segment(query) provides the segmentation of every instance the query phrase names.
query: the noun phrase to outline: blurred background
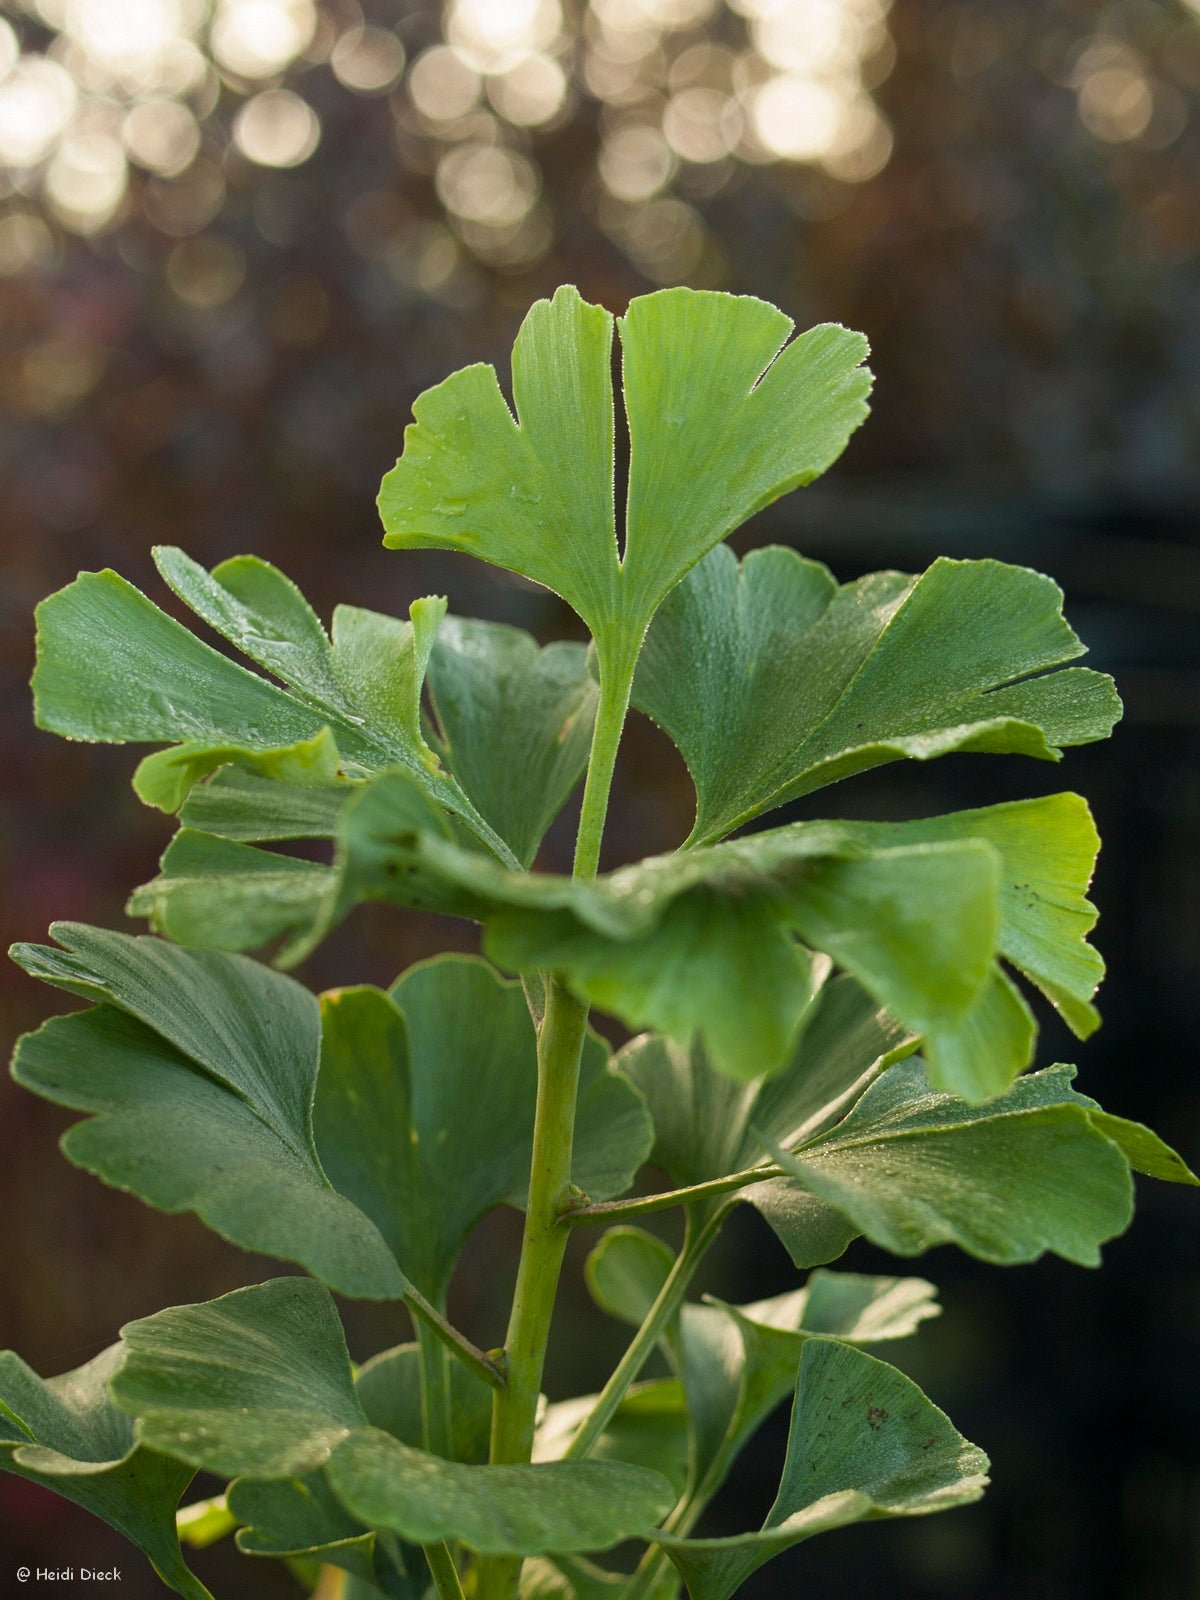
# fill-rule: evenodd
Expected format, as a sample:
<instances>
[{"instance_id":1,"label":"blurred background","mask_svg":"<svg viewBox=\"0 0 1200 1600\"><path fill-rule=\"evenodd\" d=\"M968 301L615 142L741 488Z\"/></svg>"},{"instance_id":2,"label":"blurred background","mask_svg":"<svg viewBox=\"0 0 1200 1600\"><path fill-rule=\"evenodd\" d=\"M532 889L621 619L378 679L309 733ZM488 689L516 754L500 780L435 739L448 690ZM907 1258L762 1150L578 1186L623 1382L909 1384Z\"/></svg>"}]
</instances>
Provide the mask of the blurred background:
<instances>
[{"instance_id":1,"label":"blurred background","mask_svg":"<svg viewBox=\"0 0 1200 1600\"><path fill-rule=\"evenodd\" d=\"M132 752L69 745L33 730L28 693L34 603L84 569L113 565L165 603L148 556L153 542L177 542L206 564L249 550L283 565L326 615L341 600L402 612L419 593L447 592L453 606L560 637L573 623L555 599L465 560L381 551L373 501L419 391L469 360L506 358L524 308L565 280L616 311L645 289L675 282L759 293L800 323L838 319L868 332L878 379L874 416L827 479L762 516L736 542L787 541L849 578L879 565L919 570L936 554L998 556L1052 572L1095 664L1117 674L1128 714L1111 745L1070 754L1064 767L955 756L920 770L894 767L824 793L795 815L903 816L1074 786L1091 796L1106 843L1097 880L1106 1028L1082 1049L1046 1023L1041 1059L1081 1059L1084 1089L1200 1158L1195 1036L1200 1022L1200 437L1200 0L612 0L453 0L447 5L315 0L26 0L0 5L0 606L4 939L37 938L55 916L122 926L125 892L150 876L170 828L131 795ZM817 1539L757 1574L746 1593L907 1600L1194 1600L1200 1589L1200 1212L1189 1192L1144 1184L1139 1218L1097 1275L1052 1261L1003 1273L942 1249L918 1265L941 1285L947 1313L899 1358L993 1459L996 1486L977 1509ZM111 1341L121 1321L267 1277L280 1269L225 1247L190 1218L161 1218L64 1164L54 1144L68 1118L2 1083L0 1337L47 1375L78 1365ZM11 1478L0 1479L0 1594L18 1564L118 1563L126 1600L163 1591L104 1526ZM690 790L678 758L650 728L633 727L621 771L607 864L678 843L690 823ZM405 962L472 935L431 919L363 912L307 967L308 982L389 981ZM792 1286L793 1270L752 1214L738 1215L699 1287L746 1299ZM481 1343L500 1342L507 1289L494 1268L518 1236L508 1214L475 1235L455 1290L455 1315ZM547 1386L554 1397L595 1385L623 1336L588 1313L574 1261ZM782 1453L782 1417L716 1509L713 1530L747 1525L769 1505ZM215 1547L196 1564L220 1596L298 1593L287 1574ZM0 1022L7 1038L59 1008L59 997L0 967ZM345 1307L356 1356L407 1335L377 1308ZM886 1271L886 1258L855 1245L844 1265ZM563 864L567 824L552 835L543 864Z\"/></svg>"}]
</instances>

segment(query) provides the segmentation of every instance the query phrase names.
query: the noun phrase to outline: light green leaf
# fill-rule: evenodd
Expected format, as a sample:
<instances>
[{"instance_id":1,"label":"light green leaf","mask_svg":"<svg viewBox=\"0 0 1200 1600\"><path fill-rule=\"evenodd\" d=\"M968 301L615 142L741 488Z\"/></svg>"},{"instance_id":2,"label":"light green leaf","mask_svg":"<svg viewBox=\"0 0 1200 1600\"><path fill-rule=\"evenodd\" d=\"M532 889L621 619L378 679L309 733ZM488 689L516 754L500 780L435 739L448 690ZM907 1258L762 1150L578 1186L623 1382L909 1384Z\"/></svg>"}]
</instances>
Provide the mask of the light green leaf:
<instances>
[{"instance_id":1,"label":"light green leaf","mask_svg":"<svg viewBox=\"0 0 1200 1600\"><path fill-rule=\"evenodd\" d=\"M815 1142L789 1154L764 1136L764 1145L802 1187L842 1213L873 1242L899 1255L915 1255L939 1243L954 1243L983 1259L1003 1264L1031 1261L1048 1250L1084 1266L1099 1263L1099 1246L1123 1231L1132 1215L1132 1190L1126 1160L1114 1143L1094 1127L1087 1108L1069 1087L1074 1069L1055 1067L1020 1078L1002 1097L975 1108L929 1087L918 1059L894 1065L869 1088L844 1119ZM747 1195L756 1205L769 1198L765 1189Z\"/></svg>"},{"instance_id":2,"label":"light green leaf","mask_svg":"<svg viewBox=\"0 0 1200 1600\"><path fill-rule=\"evenodd\" d=\"M388 547L442 548L476 555L554 589L585 619L595 637L602 664L629 665L660 599L709 549L757 510L826 470L866 414L865 340L834 326L814 328L783 349L793 325L781 312L755 299L675 288L635 300L620 323L631 448L629 499L623 563L618 553L613 498L614 433L610 357L613 318L566 287L530 310L513 349L514 420L491 367L465 368L418 398L402 458L383 481L379 503Z\"/></svg>"},{"instance_id":3,"label":"light green leaf","mask_svg":"<svg viewBox=\"0 0 1200 1600\"><path fill-rule=\"evenodd\" d=\"M1145 1125L1103 1112L1092 1102L1087 1102L1091 1107L1089 1116L1093 1126L1101 1133L1118 1145L1134 1170L1161 1180L1196 1186L1200 1181L1181 1156Z\"/></svg>"},{"instance_id":4,"label":"light green leaf","mask_svg":"<svg viewBox=\"0 0 1200 1600\"><path fill-rule=\"evenodd\" d=\"M531 863L545 832L581 778L587 762L598 692L583 645L557 642L539 650L530 634L494 623L450 617L442 624L430 661L428 678L431 698L441 737L436 746L441 757L478 809L525 867Z\"/></svg>"},{"instance_id":5,"label":"light green leaf","mask_svg":"<svg viewBox=\"0 0 1200 1600\"><path fill-rule=\"evenodd\" d=\"M795 326L785 314L761 300L678 288L634 299L620 322L631 445L629 503L624 572L630 610L640 622L648 619L669 590L712 546L780 495L814 480L835 461L866 416L872 377L862 365L869 351L864 336L831 324L814 327L786 344Z\"/></svg>"},{"instance_id":6,"label":"light green leaf","mask_svg":"<svg viewBox=\"0 0 1200 1600\"><path fill-rule=\"evenodd\" d=\"M287 783L277 778L266 778L240 765L223 769L205 783L193 787L178 814L184 828L242 842L333 838L341 808L349 796L346 785L316 788Z\"/></svg>"},{"instance_id":7,"label":"light green leaf","mask_svg":"<svg viewBox=\"0 0 1200 1600\"><path fill-rule=\"evenodd\" d=\"M881 1361L835 1341L813 1340L806 1343L797 1380L788 1451L778 1495L761 1532L719 1539L685 1540L668 1534L657 1539L685 1580L692 1600L728 1600L754 1571L778 1554L820 1531L867 1519L925 1514L978 1500L986 1484L987 1460L983 1452L963 1439L947 1418L910 1379Z\"/></svg>"},{"instance_id":8,"label":"light green leaf","mask_svg":"<svg viewBox=\"0 0 1200 1600\"><path fill-rule=\"evenodd\" d=\"M1098 1021L1090 999L1103 968L1086 938L1096 916L1085 895L1098 841L1085 802L1066 794L907 823L802 823L636 864L591 882L510 871L455 842L445 821L402 772L384 774L348 803L341 816L336 868L284 868L278 894L261 900L260 917L277 916L277 931L295 930L283 958L298 959L359 900L379 898L482 921L487 952L501 965L516 971L557 970L575 992L634 1027L651 1027L684 1043L699 1038L718 1071L748 1080L783 1066L823 969L796 939L843 965L911 1033L923 1035L932 1077L942 1086L976 1100L1001 1091L1031 1059L1035 1031L1032 1014L995 959L1002 955L1037 984L1079 1032L1089 1031ZM172 937L241 941L248 918L221 917L224 900L236 903L238 874L260 873L266 886L284 857L194 835L168 851L161 876L134 897Z\"/></svg>"},{"instance_id":9,"label":"light green leaf","mask_svg":"<svg viewBox=\"0 0 1200 1600\"><path fill-rule=\"evenodd\" d=\"M187 1600L213 1600L208 1591L184 1564L175 1528L175 1509L193 1474L193 1469L154 1453L135 1437L134 1423L113 1408L105 1388L122 1353L116 1345L82 1367L47 1381L38 1377L11 1351L0 1352L0 1411L16 1424L0 1421L0 1468L47 1488L102 1518L143 1551L164 1583Z\"/></svg>"},{"instance_id":10,"label":"light green leaf","mask_svg":"<svg viewBox=\"0 0 1200 1600\"><path fill-rule=\"evenodd\" d=\"M506 871L438 834L418 812L415 793L400 774L373 785L344 812L340 857L343 885L337 909L371 894L479 919L486 924L485 947L501 965L515 970L554 969L579 993L633 1026L652 1026L685 1038L699 1034L718 1068L746 1079L780 1068L813 992L813 963L794 935L839 960L913 1030L932 1035L965 1015L987 974L996 939L996 857L989 843L971 839L935 844L873 846L869 824L804 824L682 855L654 858L594 882Z\"/></svg>"},{"instance_id":11,"label":"light green leaf","mask_svg":"<svg viewBox=\"0 0 1200 1600\"><path fill-rule=\"evenodd\" d=\"M191 740L145 757L135 772L134 787L140 798L147 804L168 812L177 812L198 782L220 768L235 763L242 769L291 786L333 790L337 780L340 757L332 732L325 726L310 739L279 748L254 749L246 745ZM344 786L339 798L346 798Z\"/></svg>"},{"instance_id":12,"label":"light green leaf","mask_svg":"<svg viewBox=\"0 0 1200 1600\"><path fill-rule=\"evenodd\" d=\"M502 980L482 960L445 956L409 970L395 985L390 996L368 988L336 991L323 999L325 1042L315 1115L317 1145L331 1180L373 1218L412 1281L431 1299L439 1300L465 1236L482 1215L502 1202L521 1207L526 1202L536 1090L536 1038L520 985ZM652 1130L641 1095L607 1067L607 1049L595 1034L588 1034L582 1063L574 1172L581 1189L604 1199L627 1189L650 1147Z\"/></svg>"},{"instance_id":13,"label":"light green leaf","mask_svg":"<svg viewBox=\"0 0 1200 1600\"><path fill-rule=\"evenodd\" d=\"M298 984L241 957L182 950L159 941L60 923L51 930L64 947L17 946L13 955L29 973L100 1004L91 1010L53 1019L19 1042L13 1068L16 1081L56 1103L93 1114L64 1135L63 1150L74 1163L165 1211L193 1211L220 1235L248 1249L298 1262L342 1292L372 1298L398 1298L407 1284L374 1222L330 1184L317 1153L310 1124L320 1056L320 1020L316 1000Z\"/></svg>"},{"instance_id":14,"label":"light green leaf","mask_svg":"<svg viewBox=\"0 0 1200 1600\"><path fill-rule=\"evenodd\" d=\"M125 1326L120 1333L126 1358L109 1385L116 1405L139 1419L140 1438L151 1447L204 1470L231 1477L291 1478L317 1469L352 1431L368 1425L354 1390L345 1338L332 1301L324 1287L305 1278L285 1278L230 1293L208 1303L171 1308Z\"/></svg>"},{"instance_id":15,"label":"light green leaf","mask_svg":"<svg viewBox=\"0 0 1200 1600\"><path fill-rule=\"evenodd\" d=\"M339 893L342 881L334 868L185 827L178 830L161 859L159 876L132 892L126 908L129 917L146 917L154 931L181 945L237 951L259 949L302 928L276 952L275 965L293 965L306 953L309 929L324 924L325 908ZM198 792L207 797L209 785Z\"/></svg>"},{"instance_id":16,"label":"light green leaf","mask_svg":"<svg viewBox=\"0 0 1200 1600\"><path fill-rule=\"evenodd\" d=\"M445 601L415 601L407 622L344 606L335 613L332 643L290 581L264 563L241 557L209 574L176 549L155 552L164 575L182 599L241 649L289 686L281 689L204 644L114 572L85 573L38 606L38 659L33 681L38 725L74 739L183 746L154 755L140 767L134 783L147 803L175 809L199 778L231 761L288 782L323 783L339 770L354 780L399 764L431 800L457 816L483 845L511 863L513 858L421 738L420 699L425 670Z\"/></svg>"},{"instance_id":17,"label":"light green leaf","mask_svg":"<svg viewBox=\"0 0 1200 1600\"><path fill-rule=\"evenodd\" d=\"M391 1530L411 1542L425 1544L456 1537L479 1553L520 1555L601 1550L651 1530L673 1503L672 1487L660 1474L621 1462L579 1461L507 1466L471 1466L447 1461L406 1446L382 1431L368 1428L351 1436L337 1449L326 1470L336 1495L354 1514L370 1525Z\"/></svg>"},{"instance_id":18,"label":"light green leaf","mask_svg":"<svg viewBox=\"0 0 1200 1600\"><path fill-rule=\"evenodd\" d=\"M378 504L389 548L441 548L475 555L554 589L597 631L616 611L619 574L613 498L612 316L601 307L586 304L574 289L562 287L550 301L538 301L527 314L513 349L512 384L517 418L509 411L493 368L480 364L462 369L416 399L402 457L382 482Z\"/></svg>"},{"instance_id":19,"label":"light green leaf","mask_svg":"<svg viewBox=\"0 0 1200 1600\"><path fill-rule=\"evenodd\" d=\"M781 546L755 550L739 564L729 548L719 545L668 596L649 630L635 681L634 702L664 728L680 749L697 788L697 813L690 843L710 843L760 814L842 778L899 758L924 760L962 749L1059 759L1062 747L1107 737L1122 708L1109 677L1083 669L1051 671L1084 651L1062 616L1062 591L1049 578L995 561L938 561L920 578L882 572L838 588L826 569Z\"/></svg>"},{"instance_id":20,"label":"light green leaf","mask_svg":"<svg viewBox=\"0 0 1200 1600\"><path fill-rule=\"evenodd\" d=\"M687 1411L683 1387L677 1379L661 1379L631 1386L588 1455L593 1459L623 1461L655 1470L670 1482L677 1495L682 1491L687 1475L688 1453ZM536 1462L560 1459L598 1398L590 1394L547 1406L535 1437L532 1459Z\"/></svg>"}]
</instances>

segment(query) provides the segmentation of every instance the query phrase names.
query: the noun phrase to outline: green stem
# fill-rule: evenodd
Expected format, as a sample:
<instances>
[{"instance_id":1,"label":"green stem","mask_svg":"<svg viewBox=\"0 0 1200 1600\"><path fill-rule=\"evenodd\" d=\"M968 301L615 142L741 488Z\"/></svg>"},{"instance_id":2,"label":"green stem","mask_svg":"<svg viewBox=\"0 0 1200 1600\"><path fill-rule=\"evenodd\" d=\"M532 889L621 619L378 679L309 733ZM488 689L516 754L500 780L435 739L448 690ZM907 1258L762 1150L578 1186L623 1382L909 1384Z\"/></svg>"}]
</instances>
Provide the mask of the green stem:
<instances>
[{"instance_id":1,"label":"green stem","mask_svg":"<svg viewBox=\"0 0 1200 1600\"><path fill-rule=\"evenodd\" d=\"M520 1258L504 1354L505 1386L494 1394L490 1457L492 1464L521 1463L530 1459L548 1337L569 1230L558 1225L563 1211L570 1204L574 1131L581 1056L589 1009L553 977L546 986L544 1014L538 1036L538 1076L530 1178ZM596 875L615 762L631 691L635 654L627 662L601 663L601 686L575 852L573 876L588 879ZM515 1590L521 1567L520 1557L485 1557L479 1561L476 1590L478 1600L508 1600Z\"/></svg>"},{"instance_id":2,"label":"green stem","mask_svg":"<svg viewBox=\"0 0 1200 1600\"><path fill-rule=\"evenodd\" d=\"M410 1286L404 1296L404 1301L413 1316L419 1335L425 1329L488 1385L494 1388L503 1388L505 1381L503 1369L494 1359L480 1350L449 1322L443 1314L414 1287Z\"/></svg>"},{"instance_id":3,"label":"green stem","mask_svg":"<svg viewBox=\"0 0 1200 1600\"><path fill-rule=\"evenodd\" d=\"M686 1217L683 1245L659 1293L625 1353L598 1397L594 1406L564 1452L565 1458L581 1458L588 1454L617 1410L627 1390L636 1379L676 1311L699 1264L720 1227L719 1213L697 1229L693 1216L690 1212Z\"/></svg>"},{"instance_id":4,"label":"green stem","mask_svg":"<svg viewBox=\"0 0 1200 1600\"><path fill-rule=\"evenodd\" d=\"M465 1600L457 1567L446 1543L440 1542L422 1547L440 1600Z\"/></svg>"},{"instance_id":5,"label":"green stem","mask_svg":"<svg viewBox=\"0 0 1200 1600\"><path fill-rule=\"evenodd\" d=\"M601 687L577 836L573 873L576 878L590 879L596 876L615 763L631 695L636 656L635 652L627 663L624 659L601 663Z\"/></svg>"},{"instance_id":6,"label":"green stem","mask_svg":"<svg viewBox=\"0 0 1200 1600\"><path fill-rule=\"evenodd\" d=\"M700 1184L674 1190L662 1191L633 1199L574 1205L565 1212L562 1220L569 1226L620 1222L627 1218L650 1214L675 1207L692 1205L760 1182L788 1176L787 1171L776 1164L767 1164Z\"/></svg>"},{"instance_id":7,"label":"green stem","mask_svg":"<svg viewBox=\"0 0 1200 1600\"><path fill-rule=\"evenodd\" d=\"M446 1459L453 1459L450 1377L447 1363L448 1353L430 1327L423 1321L417 1324L419 1354L423 1436L426 1449Z\"/></svg>"}]
</instances>

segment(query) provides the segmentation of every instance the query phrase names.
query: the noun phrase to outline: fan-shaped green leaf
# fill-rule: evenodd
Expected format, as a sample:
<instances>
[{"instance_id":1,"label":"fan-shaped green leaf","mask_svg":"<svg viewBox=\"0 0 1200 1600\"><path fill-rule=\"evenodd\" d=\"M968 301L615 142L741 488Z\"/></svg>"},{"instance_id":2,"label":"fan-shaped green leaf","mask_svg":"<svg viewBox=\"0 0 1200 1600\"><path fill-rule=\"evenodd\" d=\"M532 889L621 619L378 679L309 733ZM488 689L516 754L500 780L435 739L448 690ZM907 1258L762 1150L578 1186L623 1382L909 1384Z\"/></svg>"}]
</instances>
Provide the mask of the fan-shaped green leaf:
<instances>
[{"instance_id":1,"label":"fan-shaped green leaf","mask_svg":"<svg viewBox=\"0 0 1200 1600\"><path fill-rule=\"evenodd\" d=\"M310 1124L320 1056L320 1024L317 1002L301 985L241 957L182 950L155 940L60 923L52 930L65 948L18 946L14 954L27 971L73 993L103 1002L91 1010L54 1019L19 1042L13 1069L17 1081L50 1100L93 1115L67 1132L63 1148L72 1162L166 1211L195 1211L215 1232L246 1248L296 1261L344 1293L375 1298L399 1298L407 1284L373 1221L330 1184L317 1153Z\"/></svg>"},{"instance_id":2,"label":"fan-shaped green leaf","mask_svg":"<svg viewBox=\"0 0 1200 1600\"><path fill-rule=\"evenodd\" d=\"M137 1417L142 1440L174 1458L226 1475L271 1479L300 1478L322 1466L338 1501L366 1528L390 1531L421 1545L456 1538L483 1552L519 1554L604 1548L626 1537L647 1534L672 1503L670 1485L656 1473L619 1463L581 1462L499 1467L462 1465L413 1448L368 1423L354 1388L342 1329L328 1292L310 1280L284 1279L224 1296L207 1304L173 1308L124 1328L125 1359L110 1388L117 1405Z\"/></svg>"},{"instance_id":3,"label":"fan-shaped green leaf","mask_svg":"<svg viewBox=\"0 0 1200 1600\"><path fill-rule=\"evenodd\" d=\"M728 1600L751 1574L770 1559L817 1532L872 1518L925 1514L978 1500L986 1485L987 1457L960 1435L947 1418L909 1378L877 1359L836 1341L811 1340L804 1347L798 1376L787 1456L777 1497L761 1532L719 1539L685 1540L671 1534L657 1539L686 1581L692 1600Z\"/></svg>"},{"instance_id":4,"label":"fan-shaped green leaf","mask_svg":"<svg viewBox=\"0 0 1200 1600\"><path fill-rule=\"evenodd\" d=\"M329 1293L320 1285L304 1278L285 1278L230 1293L208 1303L171 1308L123 1327L121 1336L126 1358L110 1384L115 1404L138 1419L141 1439L150 1446L198 1468L231 1477L291 1478L321 1467L340 1440L368 1424L355 1393L344 1335Z\"/></svg>"},{"instance_id":5,"label":"fan-shaped green leaf","mask_svg":"<svg viewBox=\"0 0 1200 1600\"><path fill-rule=\"evenodd\" d=\"M0 1354L0 1468L54 1491L109 1523L145 1553L164 1584L188 1600L213 1600L208 1591L184 1564L175 1528L176 1506L193 1475L193 1468L154 1453L136 1438L133 1422L113 1407L106 1388L122 1353L116 1345L82 1367L47 1381L38 1377L11 1350Z\"/></svg>"},{"instance_id":6,"label":"fan-shaped green leaf","mask_svg":"<svg viewBox=\"0 0 1200 1600\"><path fill-rule=\"evenodd\" d=\"M421 1445L424 1432L420 1378L420 1346L411 1342L380 1353L364 1364L355 1377L356 1392L369 1422L408 1445ZM462 1364L452 1363L449 1368L451 1427L451 1458L465 1463L483 1464L488 1458L493 1389Z\"/></svg>"},{"instance_id":7,"label":"fan-shaped green leaf","mask_svg":"<svg viewBox=\"0 0 1200 1600\"><path fill-rule=\"evenodd\" d=\"M1084 669L1050 671L1084 651L1062 616L1062 590L1032 571L992 561L937 561L921 578L882 572L838 588L825 568L779 546L753 551L741 563L722 545L711 552L667 598L649 630L635 680L634 702L667 731L684 757L697 788L697 815L690 842L710 843L759 814L842 778L898 758L924 760L962 749L1059 759L1061 748L1107 737L1121 710L1110 678Z\"/></svg>"},{"instance_id":8,"label":"fan-shaped green leaf","mask_svg":"<svg viewBox=\"0 0 1200 1600\"><path fill-rule=\"evenodd\" d=\"M326 1470L336 1495L354 1514L372 1526L388 1529L413 1542L425 1544L456 1537L480 1553L514 1555L602 1550L626 1538L647 1534L671 1506L674 1497L669 1483L659 1473L620 1462L578 1461L506 1466L472 1466L446 1461L404 1445L384 1432L370 1428L352 1435L337 1449Z\"/></svg>"},{"instance_id":9,"label":"fan-shaped green leaf","mask_svg":"<svg viewBox=\"0 0 1200 1600\"><path fill-rule=\"evenodd\" d=\"M345 606L335 613L332 642L288 579L264 563L241 557L209 574L177 549L157 551L161 571L179 595L218 630L289 687L281 689L203 643L114 572L85 573L38 606L38 658L33 680L38 725L77 739L174 745L144 761L134 782L143 800L175 810L200 777L231 762L292 784L328 784L339 769L353 779L399 764L430 799L455 814L479 841L508 861L514 859L422 739L420 699L425 670L446 602L432 598L415 602L408 622Z\"/></svg>"},{"instance_id":10,"label":"fan-shaped green leaf","mask_svg":"<svg viewBox=\"0 0 1200 1600\"><path fill-rule=\"evenodd\" d=\"M860 1232L896 1254L913 1255L940 1243L953 1243L984 1259L1005 1264L1034 1260L1047 1250L1084 1265L1098 1264L1100 1245L1125 1230L1132 1213L1132 1191L1127 1162L1118 1147L1092 1124L1087 1105L1069 1088L1074 1069L1056 1066L1021 1078L999 1099L974 1107L930 1088L919 1059L894 1065L868 1089L844 1119L815 1142L789 1154L764 1137L777 1162L806 1189L846 1216ZM745 1195L770 1216L771 1185Z\"/></svg>"},{"instance_id":11,"label":"fan-shaped green leaf","mask_svg":"<svg viewBox=\"0 0 1200 1600\"><path fill-rule=\"evenodd\" d=\"M432 1299L439 1300L465 1235L485 1212L502 1203L525 1205L536 1094L536 1039L520 985L502 981L486 964L474 958L445 957L409 970L388 995L366 988L333 992L324 1000L325 1045L315 1113L317 1145L333 1182L373 1218L410 1278ZM607 1049L595 1034L588 1034L582 1065L574 1169L579 1186L601 1197L624 1192L649 1150L653 1132L640 1094L607 1067Z\"/></svg>"},{"instance_id":12,"label":"fan-shaped green leaf","mask_svg":"<svg viewBox=\"0 0 1200 1600\"><path fill-rule=\"evenodd\" d=\"M866 413L865 340L838 327L816 327L783 348L793 326L783 313L755 299L676 288L636 299L620 322L631 455L624 561L618 555L613 496L614 450L610 314L566 288L531 308L514 345L512 372L515 420L489 366L465 368L418 398L402 458L383 481L379 502L387 546L432 547L466 552L513 570L560 593L589 624L603 663L631 664L647 623L663 596L711 547L762 506L819 475L837 457Z\"/></svg>"}]
</instances>

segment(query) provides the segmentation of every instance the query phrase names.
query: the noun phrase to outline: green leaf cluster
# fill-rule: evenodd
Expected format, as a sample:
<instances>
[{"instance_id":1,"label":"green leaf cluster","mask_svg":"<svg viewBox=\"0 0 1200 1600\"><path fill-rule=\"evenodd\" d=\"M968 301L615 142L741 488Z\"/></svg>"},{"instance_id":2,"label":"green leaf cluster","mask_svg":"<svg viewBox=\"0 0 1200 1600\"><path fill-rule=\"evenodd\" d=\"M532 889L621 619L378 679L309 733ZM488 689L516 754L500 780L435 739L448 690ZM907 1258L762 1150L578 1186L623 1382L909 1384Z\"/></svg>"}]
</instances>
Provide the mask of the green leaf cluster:
<instances>
[{"instance_id":1,"label":"green leaf cluster","mask_svg":"<svg viewBox=\"0 0 1200 1600\"><path fill-rule=\"evenodd\" d=\"M530 310L512 353L511 406L492 367L467 367L423 395L380 497L386 545L472 555L555 591L579 616L591 642L550 642L418 598L405 618L340 606L328 628L285 575L251 556L206 569L170 547L155 554L166 585L220 644L210 645L112 572L84 574L38 608L38 723L70 738L153 745L133 778L140 799L179 820L156 877L129 902L147 936L62 924L13 955L30 974L86 1003L19 1041L12 1072L26 1088L81 1115L62 1140L68 1160L165 1212L192 1212L229 1243L288 1264L289 1275L128 1324L118 1345L79 1371L42 1381L12 1352L0 1356L0 1466L58 1490L121 1529L178 1595L206 1597L179 1549L233 1533L247 1558L283 1560L312 1588L333 1568L353 1600L673 1600L727 1600L760 1565L829 1528L968 1505L985 1486L987 1460L909 1378L864 1348L915 1335L940 1308L927 1280L828 1270L860 1238L905 1258L948 1244L1002 1266L1053 1254L1089 1267L1131 1220L1134 1172L1195 1185L1187 1164L1148 1129L1102 1111L1061 1064L1035 1070L1035 1003L1049 1003L1080 1039L1099 1024L1089 888L1099 842L1085 801L1070 792L900 823L815 817L744 826L884 762L983 752L1048 759L1108 734L1120 710L1110 679L1087 669L1051 579L997 562L940 560L921 576L881 572L845 584L788 548L736 556L724 540L758 510L827 469L866 414L865 341L833 325L802 333L763 301L675 289L637 299L619 320L565 288ZM620 735L629 713L650 716L675 743L696 788L695 824L677 850L597 872ZM350 986L318 996L288 973L366 900L478 924L482 954L426 960L385 988ZM546 1400L540 1389L568 1235L600 1225L584 1274L598 1312L633 1328L625 1354L592 1394ZM712 1242L742 1204L759 1211L802 1276L786 1294L740 1306L694 1292ZM459 1327L449 1314L455 1270L471 1230L500 1205L524 1213L509 1328ZM776 1500L759 1530L710 1538L702 1520L758 1426L783 1404L792 1414ZM416 1339L352 1362L333 1295L405 1304ZM537 870L543 840L583 784L573 872ZM630 459L627 503L616 505L615 338ZM195 1471L225 1479L225 1495L175 1512ZM636 1035L616 1051L588 1022L592 1006ZM660 1211L682 1219L674 1248L636 1222Z\"/></svg>"}]
</instances>

